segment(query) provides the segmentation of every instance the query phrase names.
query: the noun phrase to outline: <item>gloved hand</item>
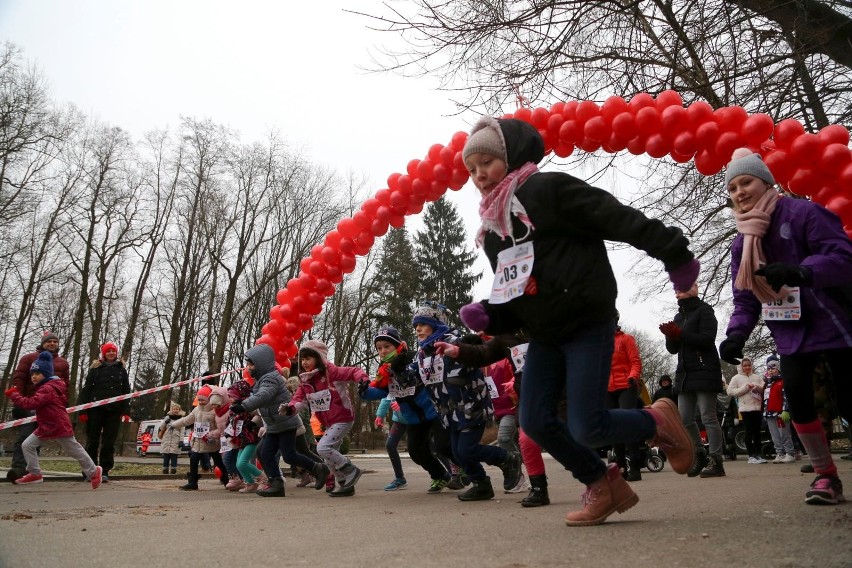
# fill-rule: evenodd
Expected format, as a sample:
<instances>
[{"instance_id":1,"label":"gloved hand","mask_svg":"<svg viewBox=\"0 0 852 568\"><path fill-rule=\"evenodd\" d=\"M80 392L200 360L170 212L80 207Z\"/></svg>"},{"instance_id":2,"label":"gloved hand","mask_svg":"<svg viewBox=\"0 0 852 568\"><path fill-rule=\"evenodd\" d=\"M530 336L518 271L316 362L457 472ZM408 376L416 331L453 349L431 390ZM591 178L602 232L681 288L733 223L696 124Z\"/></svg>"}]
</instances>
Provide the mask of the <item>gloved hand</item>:
<instances>
[{"instance_id":1,"label":"gloved hand","mask_svg":"<svg viewBox=\"0 0 852 568\"><path fill-rule=\"evenodd\" d=\"M78 417L78 421L84 423L88 422L88 420L89 418L87 413L80 413Z\"/></svg>"},{"instance_id":2,"label":"gloved hand","mask_svg":"<svg viewBox=\"0 0 852 568\"><path fill-rule=\"evenodd\" d=\"M659 326L660 331L668 338L675 341L679 340L682 332L682 328L672 321L669 321Z\"/></svg>"},{"instance_id":3,"label":"gloved hand","mask_svg":"<svg viewBox=\"0 0 852 568\"><path fill-rule=\"evenodd\" d=\"M17 392L17 388L14 386L12 386L4 391L4 393L6 397L10 397L12 394L13 393Z\"/></svg>"},{"instance_id":4,"label":"gloved hand","mask_svg":"<svg viewBox=\"0 0 852 568\"><path fill-rule=\"evenodd\" d=\"M295 410L293 406L289 404L282 404L279 408L279 414L281 414L285 416L292 416L295 412Z\"/></svg>"},{"instance_id":5,"label":"gloved hand","mask_svg":"<svg viewBox=\"0 0 852 568\"><path fill-rule=\"evenodd\" d=\"M483 331L488 327L490 320L484 305L480 302L464 305L460 310L459 314L462 321L467 327L476 332Z\"/></svg>"},{"instance_id":6,"label":"gloved hand","mask_svg":"<svg viewBox=\"0 0 852 568\"><path fill-rule=\"evenodd\" d=\"M634 388L638 386L638 382L636 378L632 377L628 377L627 381L629 386Z\"/></svg>"},{"instance_id":7,"label":"gloved hand","mask_svg":"<svg viewBox=\"0 0 852 568\"><path fill-rule=\"evenodd\" d=\"M382 417L376 417L374 421L376 427L380 429L384 426L384 421Z\"/></svg>"},{"instance_id":8,"label":"gloved hand","mask_svg":"<svg viewBox=\"0 0 852 568\"><path fill-rule=\"evenodd\" d=\"M444 355L454 359L458 357L459 351L459 347L455 345L445 342L440 341L436 341L434 344L437 355Z\"/></svg>"},{"instance_id":9,"label":"gloved hand","mask_svg":"<svg viewBox=\"0 0 852 568\"><path fill-rule=\"evenodd\" d=\"M743 350L745 343L745 338L733 334L720 343L719 350L720 358L724 361L734 365L738 365L743 357L744 357Z\"/></svg>"},{"instance_id":10,"label":"gloved hand","mask_svg":"<svg viewBox=\"0 0 852 568\"><path fill-rule=\"evenodd\" d=\"M363 397L370 385L370 381L366 379L359 381L358 386L358 390L359 396Z\"/></svg>"},{"instance_id":11,"label":"gloved hand","mask_svg":"<svg viewBox=\"0 0 852 568\"><path fill-rule=\"evenodd\" d=\"M799 265L784 263L772 263L761 268L754 272L755 275L765 277L767 281L775 292L779 292L784 285L794 286L798 286L809 283L813 272L808 268Z\"/></svg>"},{"instance_id":12,"label":"gloved hand","mask_svg":"<svg viewBox=\"0 0 852 568\"><path fill-rule=\"evenodd\" d=\"M242 402L235 402L230 405L230 409L232 414L241 414L245 412L244 406L243 406Z\"/></svg>"},{"instance_id":13,"label":"gloved hand","mask_svg":"<svg viewBox=\"0 0 852 568\"><path fill-rule=\"evenodd\" d=\"M787 411L783 411L780 416L782 420L783 420L785 424L789 423L791 418L790 413Z\"/></svg>"},{"instance_id":14,"label":"gloved hand","mask_svg":"<svg viewBox=\"0 0 852 568\"><path fill-rule=\"evenodd\" d=\"M400 406L398 402L396 401L392 401L390 405L392 410L395 412L399 412L400 410Z\"/></svg>"},{"instance_id":15,"label":"gloved hand","mask_svg":"<svg viewBox=\"0 0 852 568\"><path fill-rule=\"evenodd\" d=\"M123 416L122 414L121 420L122 422L127 423L131 422L131 418L129 415L125 414Z\"/></svg>"},{"instance_id":16,"label":"gloved hand","mask_svg":"<svg viewBox=\"0 0 852 568\"><path fill-rule=\"evenodd\" d=\"M686 292L696 283L700 270L700 263L697 259L693 259L681 266L668 272L669 278L676 292Z\"/></svg>"},{"instance_id":17,"label":"gloved hand","mask_svg":"<svg viewBox=\"0 0 852 568\"><path fill-rule=\"evenodd\" d=\"M393 372L398 374L404 372L406 368L410 365L414 358L414 353L410 351L406 351L396 356L390 363L390 367Z\"/></svg>"}]
</instances>

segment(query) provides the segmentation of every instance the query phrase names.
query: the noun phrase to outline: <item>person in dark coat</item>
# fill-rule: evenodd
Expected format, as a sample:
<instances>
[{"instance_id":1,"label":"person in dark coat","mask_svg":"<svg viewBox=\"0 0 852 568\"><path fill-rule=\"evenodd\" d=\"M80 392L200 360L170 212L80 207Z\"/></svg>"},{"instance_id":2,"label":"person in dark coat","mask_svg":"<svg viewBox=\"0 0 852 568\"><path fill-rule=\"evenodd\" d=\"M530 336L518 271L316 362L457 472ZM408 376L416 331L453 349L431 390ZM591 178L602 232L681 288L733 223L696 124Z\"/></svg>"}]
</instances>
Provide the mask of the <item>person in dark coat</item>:
<instances>
[{"instance_id":1,"label":"person in dark coat","mask_svg":"<svg viewBox=\"0 0 852 568\"><path fill-rule=\"evenodd\" d=\"M713 308L698 297L698 287L696 282L688 291L676 293L679 309L673 321L662 324L660 328L666 339L666 349L679 357L675 377L675 388L678 393L678 406L683 422L695 443L696 451L692 466L687 473L690 477L699 475L703 478L724 476L723 457L723 439L717 412L717 394L723 390L723 383L720 360L715 345L718 324ZM700 419L706 430L709 444L709 459L702 445L696 418L696 406L700 414Z\"/></svg>"},{"instance_id":2,"label":"person in dark coat","mask_svg":"<svg viewBox=\"0 0 852 568\"><path fill-rule=\"evenodd\" d=\"M108 483L108 475L114 465L115 447L122 419L129 412L130 398L101 406L94 407L80 413L79 420L86 423L86 450L96 465L101 465L103 469L103 481ZM128 373L123 362L118 357L118 349L115 343L107 342L100 347L100 358L92 362L77 403L84 404L131 393Z\"/></svg>"},{"instance_id":3,"label":"person in dark coat","mask_svg":"<svg viewBox=\"0 0 852 568\"><path fill-rule=\"evenodd\" d=\"M59 337L52 332L44 333L36 350L21 357L12 375L12 384L22 396L33 396L35 388L30 379L30 368L43 351L49 351L53 356L54 373L65 383L66 389L69 384L69 366L67 361L59 355ZM6 478L12 482L26 474L26 462L22 447L23 442L35 431L38 426L37 422L31 422L17 427L12 462ZM13 405L12 410L12 419L18 419L36 416L34 411Z\"/></svg>"},{"instance_id":4,"label":"person in dark coat","mask_svg":"<svg viewBox=\"0 0 852 568\"><path fill-rule=\"evenodd\" d=\"M658 379L658 387L652 398L652 403L662 398L667 398L676 403L677 402L677 398L670 375L664 374Z\"/></svg>"}]
</instances>

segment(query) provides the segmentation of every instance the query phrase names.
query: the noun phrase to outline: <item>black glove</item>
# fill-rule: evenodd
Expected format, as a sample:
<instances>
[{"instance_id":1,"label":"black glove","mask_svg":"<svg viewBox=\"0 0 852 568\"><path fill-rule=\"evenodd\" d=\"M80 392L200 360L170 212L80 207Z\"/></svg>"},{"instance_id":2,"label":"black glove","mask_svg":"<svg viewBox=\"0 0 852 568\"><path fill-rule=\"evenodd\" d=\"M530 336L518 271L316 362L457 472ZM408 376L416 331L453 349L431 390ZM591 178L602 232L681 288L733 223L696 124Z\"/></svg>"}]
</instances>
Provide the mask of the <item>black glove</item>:
<instances>
[{"instance_id":1,"label":"black glove","mask_svg":"<svg viewBox=\"0 0 852 568\"><path fill-rule=\"evenodd\" d=\"M370 381L365 379L366 380L361 380L358 385L358 388L359 396L363 397L369 387L370 383Z\"/></svg>"},{"instance_id":2,"label":"black glove","mask_svg":"<svg viewBox=\"0 0 852 568\"><path fill-rule=\"evenodd\" d=\"M240 414L245 413L244 405L240 402L235 402L230 405L231 412L234 414Z\"/></svg>"},{"instance_id":3,"label":"black glove","mask_svg":"<svg viewBox=\"0 0 852 568\"><path fill-rule=\"evenodd\" d=\"M810 283L812 273L810 269L799 265L783 263L772 263L756 271L755 275L765 277L767 281L775 292L779 292L783 285L794 286L798 286Z\"/></svg>"},{"instance_id":4,"label":"black glove","mask_svg":"<svg viewBox=\"0 0 852 568\"><path fill-rule=\"evenodd\" d=\"M414 353L409 351L405 351L395 357L390 363L390 367L393 372L398 374L404 372L406 368L410 365L414 358Z\"/></svg>"},{"instance_id":5,"label":"black glove","mask_svg":"<svg viewBox=\"0 0 852 568\"><path fill-rule=\"evenodd\" d=\"M743 357L744 357L743 350L745 343L745 338L734 335L728 337L720 344L719 349L720 358L724 361L733 365L738 365Z\"/></svg>"}]
</instances>

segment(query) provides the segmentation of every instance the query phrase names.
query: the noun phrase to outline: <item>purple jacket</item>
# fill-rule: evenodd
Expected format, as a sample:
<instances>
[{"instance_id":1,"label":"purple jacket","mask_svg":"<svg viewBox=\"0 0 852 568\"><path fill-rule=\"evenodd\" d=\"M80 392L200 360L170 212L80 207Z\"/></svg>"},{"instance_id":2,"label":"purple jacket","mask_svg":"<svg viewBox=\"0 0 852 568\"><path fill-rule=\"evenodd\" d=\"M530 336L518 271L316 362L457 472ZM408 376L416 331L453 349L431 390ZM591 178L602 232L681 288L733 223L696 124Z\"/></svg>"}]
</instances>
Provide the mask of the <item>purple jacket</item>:
<instances>
[{"instance_id":1,"label":"purple jacket","mask_svg":"<svg viewBox=\"0 0 852 568\"><path fill-rule=\"evenodd\" d=\"M783 262L804 266L812 270L812 283L801 287L802 319L798 321L766 321L780 355L814 352L829 349L852 348L852 322L850 318L849 293L852 286L852 243L843 230L839 218L822 206L806 200L783 197L777 202L767 233L761 242L767 263ZM750 291L733 289L734 310L726 334L749 337L760 316L762 304ZM731 246L731 262L732 282L736 281L743 250L743 235L738 235ZM844 286L847 294L844 301Z\"/></svg>"}]
</instances>

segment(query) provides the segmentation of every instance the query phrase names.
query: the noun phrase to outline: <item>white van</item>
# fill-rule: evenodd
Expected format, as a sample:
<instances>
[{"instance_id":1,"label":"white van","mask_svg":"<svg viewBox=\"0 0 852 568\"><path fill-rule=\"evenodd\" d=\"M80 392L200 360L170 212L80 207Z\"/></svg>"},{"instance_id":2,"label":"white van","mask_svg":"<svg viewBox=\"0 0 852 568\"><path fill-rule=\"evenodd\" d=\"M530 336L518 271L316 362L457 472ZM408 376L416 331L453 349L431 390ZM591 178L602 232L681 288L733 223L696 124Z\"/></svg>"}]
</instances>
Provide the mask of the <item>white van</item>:
<instances>
[{"instance_id":1,"label":"white van","mask_svg":"<svg viewBox=\"0 0 852 568\"><path fill-rule=\"evenodd\" d=\"M161 441L158 435L159 428L163 421L161 420L145 420L140 423L137 435L136 444L136 452L138 456L143 457L148 454L161 454ZM190 448L189 435L191 431L190 427L184 428L184 437L180 444L180 448L181 452L188 452ZM151 434L151 439L147 451L143 454L142 447L142 435L147 432Z\"/></svg>"}]
</instances>

